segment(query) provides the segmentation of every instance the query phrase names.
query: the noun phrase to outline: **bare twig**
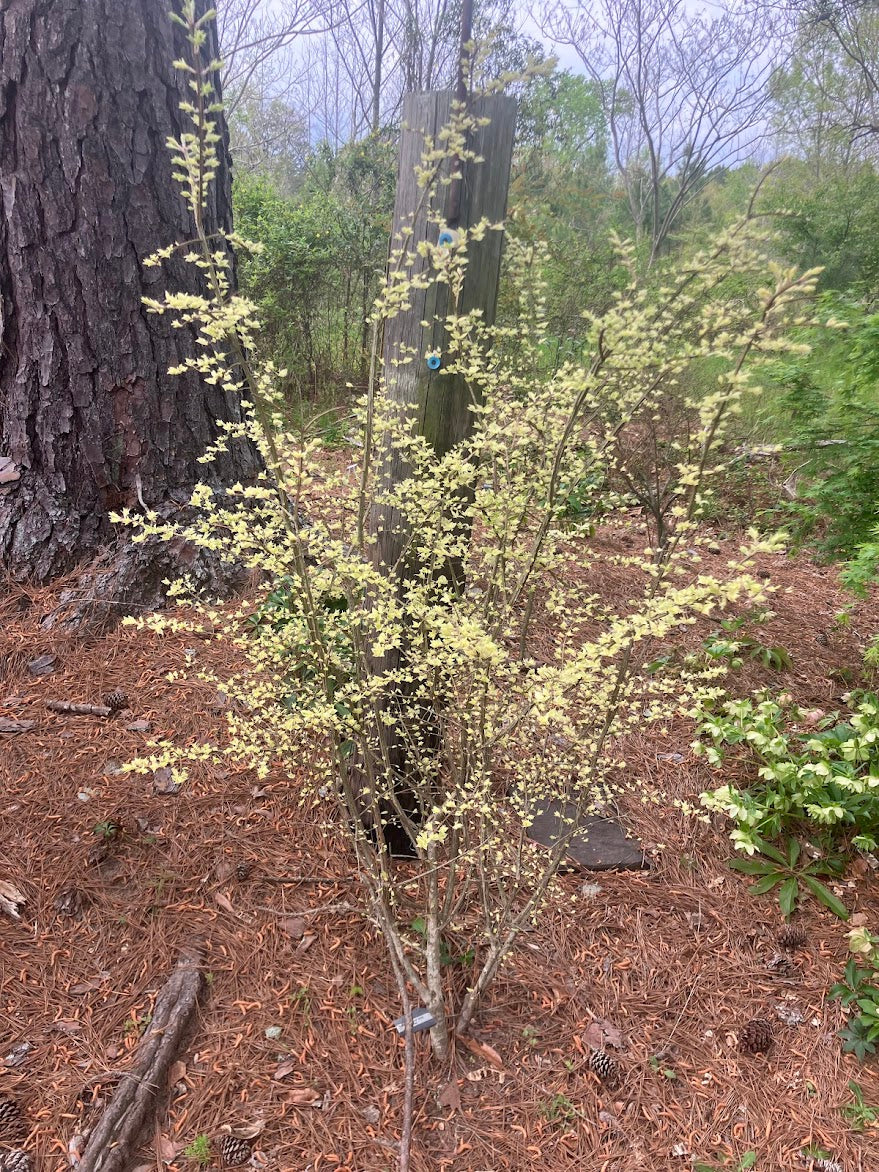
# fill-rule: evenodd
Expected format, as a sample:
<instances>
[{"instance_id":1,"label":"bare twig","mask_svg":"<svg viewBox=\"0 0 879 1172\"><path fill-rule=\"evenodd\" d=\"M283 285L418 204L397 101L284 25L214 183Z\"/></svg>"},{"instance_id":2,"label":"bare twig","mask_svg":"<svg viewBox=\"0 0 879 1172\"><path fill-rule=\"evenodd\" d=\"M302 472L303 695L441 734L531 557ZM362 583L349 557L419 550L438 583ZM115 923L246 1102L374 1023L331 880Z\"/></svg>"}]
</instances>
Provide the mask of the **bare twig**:
<instances>
[{"instance_id":1,"label":"bare twig","mask_svg":"<svg viewBox=\"0 0 879 1172\"><path fill-rule=\"evenodd\" d=\"M293 915L298 916L311 916L343 912L357 912L365 914L363 909L348 903L335 903L307 909L296 909L295 911L278 909L265 906L259 906L255 909L270 914L287 918Z\"/></svg>"}]
</instances>

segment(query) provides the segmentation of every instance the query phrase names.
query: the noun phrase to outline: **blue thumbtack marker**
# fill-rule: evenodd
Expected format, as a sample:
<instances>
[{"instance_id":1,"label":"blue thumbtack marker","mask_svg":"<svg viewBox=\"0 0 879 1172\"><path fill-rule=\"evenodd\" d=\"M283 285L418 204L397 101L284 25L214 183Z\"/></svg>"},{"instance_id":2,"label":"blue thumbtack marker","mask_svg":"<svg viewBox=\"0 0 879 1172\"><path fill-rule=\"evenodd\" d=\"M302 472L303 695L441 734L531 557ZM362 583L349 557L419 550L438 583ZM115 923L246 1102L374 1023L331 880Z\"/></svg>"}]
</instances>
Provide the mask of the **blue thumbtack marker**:
<instances>
[{"instance_id":1,"label":"blue thumbtack marker","mask_svg":"<svg viewBox=\"0 0 879 1172\"><path fill-rule=\"evenodd\" d=\"M441 365L441 359L439 355L433 354L426 359L428 368L431 370L438 370Z\"/></svg>"},{"instance_id":2,"label":"blue thumbtack marker","mask_svg":"<svg viewBox=\"0 0 879 1172\"><path fill-rule=\"evenodd\" d=\"M454 234L450 229L446 229L441 231L438 238L438 245L442 247L447 247L453 245L455 238Z\"/></svg>"}]
</instances>

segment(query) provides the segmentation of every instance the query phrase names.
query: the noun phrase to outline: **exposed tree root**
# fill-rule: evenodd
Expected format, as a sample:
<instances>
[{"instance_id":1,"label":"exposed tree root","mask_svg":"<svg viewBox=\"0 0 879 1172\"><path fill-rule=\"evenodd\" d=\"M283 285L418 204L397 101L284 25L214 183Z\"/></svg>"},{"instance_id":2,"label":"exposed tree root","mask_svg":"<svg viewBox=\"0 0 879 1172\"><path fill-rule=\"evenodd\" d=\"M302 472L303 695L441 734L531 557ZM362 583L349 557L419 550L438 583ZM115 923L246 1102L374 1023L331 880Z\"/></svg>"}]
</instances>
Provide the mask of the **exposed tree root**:
<instances>
[{"instance_id":1,"label":"exposed tree root","mask_svg":"<svg viewBox=\"0 0 879 1172\"><path fill-rule=\"evenodd\" d=\"M131 1163L134 1148L165 1084L170 1067L179 1053L186 1038L202 987L201 952L195 948L183 951L171 976L157 998L151 1023L137 1047L134 1065L121 1079L112 1099L92 1132L78 1167L78 1172L123 1172Z\"/></svg>"}]
</instances>

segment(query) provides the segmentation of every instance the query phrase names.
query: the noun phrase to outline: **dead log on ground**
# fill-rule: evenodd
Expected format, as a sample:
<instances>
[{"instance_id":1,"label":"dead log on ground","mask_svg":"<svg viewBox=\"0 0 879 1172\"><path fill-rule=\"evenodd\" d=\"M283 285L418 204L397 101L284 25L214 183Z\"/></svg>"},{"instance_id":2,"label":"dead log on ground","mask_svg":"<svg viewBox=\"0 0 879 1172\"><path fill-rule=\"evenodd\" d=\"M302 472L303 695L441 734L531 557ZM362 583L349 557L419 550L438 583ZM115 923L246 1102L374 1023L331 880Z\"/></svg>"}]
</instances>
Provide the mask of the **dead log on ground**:
<instances>
[{"instance_id":1,"label":"dead log on ground","mask_svg":"<svg viewBox=\"0 0 879 1172\"><path fill-rule=\"evenodd\" d=\"M165 1085L169 1069L182 1048L202 989L201 952L189 950L182 953L174 971L157 998L151 1023L137 1047L134 1065L121 1079L112 1099L92 1132L78 1167L78 1172L123 1172L132 1163L133 1151Z\"/></svg>"},{"instance_id":2,"label":"dead log on ground","mask_svg":"<svg viewBox=\"0 0 879 1172\"><path fill-rule=\"evenodd\" d=\"M46 707L53 712L66 715L88 715L104 717L110 716L115 711L106 705L97 705L71 702L67 701L51 701L46 701Z\"/></svg>"}]
</instances>

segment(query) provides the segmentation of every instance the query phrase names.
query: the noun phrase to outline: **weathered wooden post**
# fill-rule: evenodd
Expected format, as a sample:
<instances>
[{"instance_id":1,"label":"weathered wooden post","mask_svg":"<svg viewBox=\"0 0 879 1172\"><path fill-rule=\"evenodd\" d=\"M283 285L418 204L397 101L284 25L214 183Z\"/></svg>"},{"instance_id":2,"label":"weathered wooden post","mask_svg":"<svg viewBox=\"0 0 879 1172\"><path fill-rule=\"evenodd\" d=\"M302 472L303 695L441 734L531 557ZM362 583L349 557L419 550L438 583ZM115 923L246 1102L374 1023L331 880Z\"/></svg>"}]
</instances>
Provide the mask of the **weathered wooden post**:
<instances>
[{"instance_id":1,"label":"weathered wooden post","mask_svg":"<svg viewBox=\"0 0 879 1172\"><path fill-rule=\"evenodd\" d=\"M453 306L449 284L432 280L430 257L420 253L418 245L425 241L441 246L440 234L449 234L454 248L456 236L485 221L497 225L505 219L516 111L515 99L495 96L471 100L466 111L481 123L470 130L464 159L447 159L444 170L445 181L424 189L415 174L428 147L442 146L441 132L453 120L453 92L408 95L405 100L391 252L391 281L395 265L411 283L407 307L385 321L383 345L383 393L415 433L425 437L440 457L469 436L475 419L469 405L479 398L479 389L460 375L445 372L444 359L449 338L444 324L447 313L465 314L478 308L486 325L495 319L504 232L497 228L466 244L467 265L462 287ZM411 853L411 840L429 798L411 771L406 742L429 748L433 735L431 714L407 712L407 684L390 683L379 708L419 725L418 729L380 720L378 733L383 745L381 770L391 767L394 798L383 822L383 840L393 853ZM380 443L378 477L379 498L369 517L372 561L403 590L408 576L420 571L408 553L409 523L399 510L382 502L382 489L390 489L410 475L405 453L390 440ZM373 658L369 667L375 675L390 678L406 657L400 646ZM458 511L462 528L469 525L463 498L447 502L451 517ZM462 588L463 567L449 562L445 573L455 587Z\"/></svg>"},{"instance_id":2,"label":"weathered wooden post","mask_svg":"<svg viewBox=\"0 0 879 1172\"><path fill-rule=\"evenodd\" d=\"M467 112L489 122L470 131L468 146L482 162L465 160L460 166L461 181L436 185L428 194L418 184L416 173L428 142L438 144L441 130L452 122L454 94L450 91L406 95L405 99L391 253L405 247L408 274L416 281L428 272L430 260L418 254L419 243L426 240L437 245L441 231L467 230L485 219L496 225L505 218L511 164L516 110L514 98L495 96L472 99ZM432 282L424 289L412 288L408 308L385 322L383 350L384 385L387 397L413 416L412 428L428 440L440 456L468 436L474 420L469 405L479 392L462 377L445 373L443 362L447 339L443 321L449 309L449 285ZM494 322L504 233L494 230L467 245L467 270L456 313L463 314L479 308L487 325ZM396 510L382 506L372 512L371 527L376 540L374 555L378 565L395 566L407 540L405 523ZM390 487L409 474L401 452L388 449L383 462L382 479Z\"/></svg>"}]
</instances>

